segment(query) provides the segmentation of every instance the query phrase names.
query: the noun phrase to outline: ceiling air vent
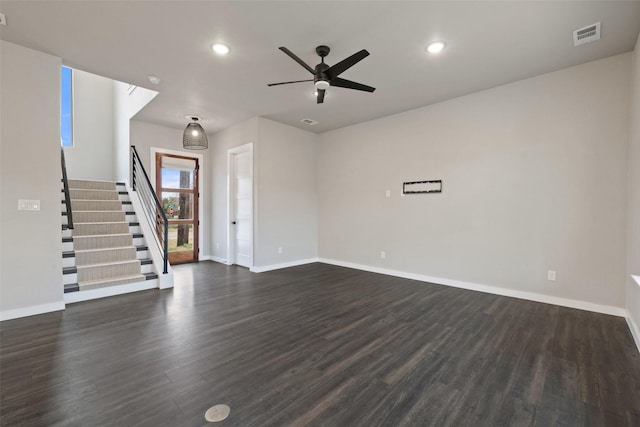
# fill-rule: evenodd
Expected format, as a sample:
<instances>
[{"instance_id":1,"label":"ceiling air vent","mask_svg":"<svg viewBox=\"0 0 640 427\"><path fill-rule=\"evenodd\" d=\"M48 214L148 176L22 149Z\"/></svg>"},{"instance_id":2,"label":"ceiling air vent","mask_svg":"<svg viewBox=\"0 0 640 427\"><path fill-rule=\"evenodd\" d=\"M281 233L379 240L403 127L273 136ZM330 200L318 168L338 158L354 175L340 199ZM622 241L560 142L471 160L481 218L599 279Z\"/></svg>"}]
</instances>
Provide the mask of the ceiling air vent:
<instances>
[{"instance_id":1,"label":"ceiling air vent","mask_svg":"<svg viewBox=\"0 0 640 427\"><path fill-rule=\"evenodd\" d=\"M317 125L319 122L309 119L302 119L301 122L306 124L309 125Z\"/></svg>"},{"instance_id":2,"label":"ceiling air vent","mask_svg":"<svg viewBox=\"0 0 640 427\"><path fill-rule=\"evenodd\" d=\"M578 46L584 44L599 40L600 38L600 22L599 22L574 31L573 34L574 46Z\"/></svg>"}]
</instances>

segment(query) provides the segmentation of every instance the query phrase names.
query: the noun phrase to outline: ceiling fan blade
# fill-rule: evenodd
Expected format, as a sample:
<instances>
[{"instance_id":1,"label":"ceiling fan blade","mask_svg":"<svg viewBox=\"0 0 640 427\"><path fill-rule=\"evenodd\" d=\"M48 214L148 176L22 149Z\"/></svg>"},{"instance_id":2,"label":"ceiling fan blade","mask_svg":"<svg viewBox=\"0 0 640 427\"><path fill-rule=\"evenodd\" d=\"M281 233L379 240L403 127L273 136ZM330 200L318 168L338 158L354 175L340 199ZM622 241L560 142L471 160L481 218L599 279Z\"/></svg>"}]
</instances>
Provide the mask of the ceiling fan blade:
<instances>
[{"instance_id":1,"label":"ceiling fan blade","mask_svg":"<svg viewBox=\"0 0 640 427\"><path fill-rule=\"evenodd\" d=\"M286 82L272 83L266 85L268 86L272 86L288 84L303 82L309 82L314 80L312 79L308 79L306 80L290 81Z\"/></svg>"},{"instance_id":2,"label":"ceiling fan blade","mask_svg":"<svg viewBox=\"0 0 640 427\"><path fill-rule=\"evenodd\" d=\"M319 104L323 103L325 94L325 90L320 89L318 90L317 91L317 104Z\"/></svg>"},{"instance_id":3,"label":"ceiling fan blade","mask_svg":"<svg viewBox=\"0 0 640 427\"><path fill-rule=\"evenodd\" d=\"M341 61L327 69L325 72L330 79L337 77L339 75L369 55L369 52L364 49L360 51Z\"/></svg>"},{"instance_id":4,"label":"ceiling fan blade","mask_svg":"<svg viewBox=\"0 0 640 427\"><path fill-rule=\"evenodd\" d=\"M333 86L363 91L370 92L374 92L375 88L370 86L344 79L340 78L334 78L330 80L330 85Z\"/></svg>"},{"instance_id":5,"label":"ceiling fan blade","mask_svg":"<svg viewBox=\"0 0 640 427\"><path fill-rule=\"evenodd\" d=\"M290 50L285 47L280 47L278 48L282 51L302 66L306 69L311 73L315 75L316 74L314 69L307 64L292 52Z\"/></svg>"}]
</instances>

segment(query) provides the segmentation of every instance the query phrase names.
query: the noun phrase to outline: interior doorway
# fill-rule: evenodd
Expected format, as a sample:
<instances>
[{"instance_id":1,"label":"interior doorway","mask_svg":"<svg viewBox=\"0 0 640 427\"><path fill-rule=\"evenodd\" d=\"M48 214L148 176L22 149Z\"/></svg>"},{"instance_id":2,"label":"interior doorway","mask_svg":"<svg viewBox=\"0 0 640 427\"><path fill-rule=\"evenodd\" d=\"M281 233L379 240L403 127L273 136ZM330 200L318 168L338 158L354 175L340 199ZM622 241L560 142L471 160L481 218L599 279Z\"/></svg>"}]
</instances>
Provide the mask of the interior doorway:
<instances>
[{"instance_id":1,"label":"interior doorway","mask_svg":"<svg viewBox=\"0 0 640 427\"><path fill-rule=\"evenodd\" d=\"M156 152L155 159L156 190L169 224L168 231L168 257L169 263L174 264L197 261L199 250L199 159L191 157L165 153Z\"/></svg>"},{"instance_id":2,"label":"interior doorway","mask_svg":"<svg viewBox=\"0 0 640 427\"><path fill-rule=\"evenodd\" d=\"M249 268L253 267L253 144L249 143L228 150L228 213L227 244L228 264L235 264Z\"/></svg>"}]
</instances>

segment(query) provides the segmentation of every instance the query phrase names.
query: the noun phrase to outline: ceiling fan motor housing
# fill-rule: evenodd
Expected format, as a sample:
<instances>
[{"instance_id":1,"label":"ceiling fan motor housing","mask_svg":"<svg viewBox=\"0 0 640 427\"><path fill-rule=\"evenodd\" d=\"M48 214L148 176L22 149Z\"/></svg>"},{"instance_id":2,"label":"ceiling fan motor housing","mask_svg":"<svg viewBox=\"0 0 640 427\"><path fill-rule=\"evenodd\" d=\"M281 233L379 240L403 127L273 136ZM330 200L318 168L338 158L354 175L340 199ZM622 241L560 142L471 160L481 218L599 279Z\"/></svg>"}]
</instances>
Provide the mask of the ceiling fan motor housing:
<instances>
[{"instance_id":1,"label":"ceiling fan motor housing","mask_svg":"<svg viewBox=\"0 0 640 427\"><path fill-rule=\"evenodd\" d=\"M326 90L330 86L329 77L325 72L330 67L323 62L315 66L315 73L314 82L316 89L321 90Z\"/></svg>"}]
</instances>

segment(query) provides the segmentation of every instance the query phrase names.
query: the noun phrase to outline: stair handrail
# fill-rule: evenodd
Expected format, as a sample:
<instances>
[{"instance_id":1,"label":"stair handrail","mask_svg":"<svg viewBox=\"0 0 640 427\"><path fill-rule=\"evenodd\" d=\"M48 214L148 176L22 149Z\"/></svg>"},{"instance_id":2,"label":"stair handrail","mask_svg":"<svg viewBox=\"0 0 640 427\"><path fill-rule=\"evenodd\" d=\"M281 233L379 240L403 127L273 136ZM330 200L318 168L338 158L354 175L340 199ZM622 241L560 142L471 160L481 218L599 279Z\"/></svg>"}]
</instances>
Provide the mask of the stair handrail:
<instances>
[{"instance_id":1,"label":"stair handrail","mask_svg":"<svg viewBox=\"0 0 640 427\"><path fill-rule=\"evenodd\" d=\"M146 172L141 162L135 146L131 145L132 160L131 164L132 184L132 189L139 194L139 198L144 208L146 218L156 231L155 235L155 239L163 255L163 274L168 274L168 220L156 193L153 188ZM140 179L139 179L137 170L142 172Z\"/></svg>"},{"instance_id":2,"label":"stair handrail","mask_svg":"<svg viewBox=\"0 0 640 427\"><path fill-rule=\"evenodd\" d=\"M67 229L74 229L71 202L69 191L69 189L64 151L64 150L61 146L61 163L62 177L63 187L65 202L67 222Z\"/></svg>"}]
</instances>

